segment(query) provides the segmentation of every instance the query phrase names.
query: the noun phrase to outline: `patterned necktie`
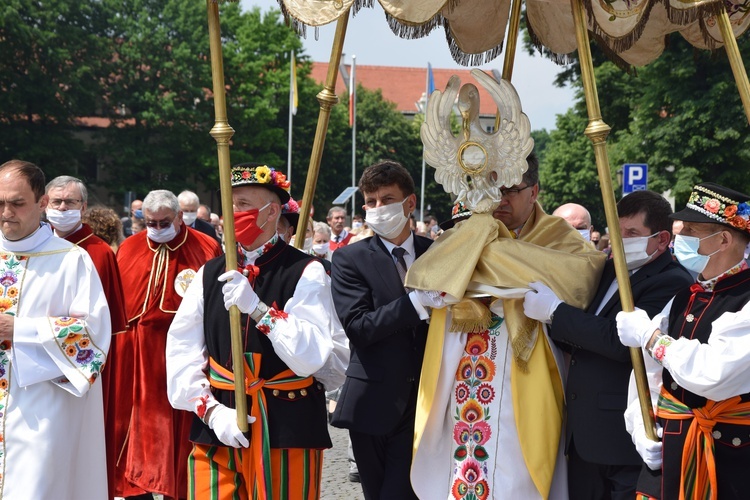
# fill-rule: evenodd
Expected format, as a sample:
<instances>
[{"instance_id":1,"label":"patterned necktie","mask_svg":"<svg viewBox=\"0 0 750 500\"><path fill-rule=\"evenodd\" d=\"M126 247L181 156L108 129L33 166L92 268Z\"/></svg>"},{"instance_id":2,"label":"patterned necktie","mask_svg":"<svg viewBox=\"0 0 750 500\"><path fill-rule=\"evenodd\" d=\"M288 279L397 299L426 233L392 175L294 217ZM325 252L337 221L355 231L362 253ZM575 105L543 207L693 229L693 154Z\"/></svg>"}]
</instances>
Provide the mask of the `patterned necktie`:
<instances>
[{"instance_id":1,"label":"patterned necktie","mask_svg":"<svg viewBox=\"0 0 750 500\"><path fill-rule=\"evenodd\" d=\"M396 258L396 267L403 285L407 271L406 263L404 257L406 250L400 247L395 247L392 251L393 256Z\"/></svg>"}]
</instances>

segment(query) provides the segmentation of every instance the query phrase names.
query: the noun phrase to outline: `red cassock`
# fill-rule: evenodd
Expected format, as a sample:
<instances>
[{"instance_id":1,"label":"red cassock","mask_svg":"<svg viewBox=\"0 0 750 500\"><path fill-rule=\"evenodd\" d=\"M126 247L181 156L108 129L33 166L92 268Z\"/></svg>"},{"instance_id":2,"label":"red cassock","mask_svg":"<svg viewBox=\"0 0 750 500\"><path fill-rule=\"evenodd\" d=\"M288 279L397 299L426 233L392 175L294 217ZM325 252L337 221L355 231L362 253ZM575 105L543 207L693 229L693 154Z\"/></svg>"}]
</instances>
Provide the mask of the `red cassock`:
<instances>
[{"instance_id":1,"label":"red cassock","mask_svg":"<svg viewBox=\"0 0 750 500\"><path fill-rule=\"evenodd\" d=\"M186 290L199 268L207 261L222 254L221 249L213 238L182 225L180 232L171 242L160 245L147 238L145 230L125 239L117 253L117 262L125 284L124 288L128 330L126 334L116 337L118 353L120 361L115 374L118 390L131 395L115 401L115 419L114 436L117 453L114 482L116 495L126 497L151 492L160 493L169 498L185 498L187 482L187 458L192 446L188 438L192 417L190 413L173 409L167 399L165 351L167 332Z\"/></svg>"},{"instance_id":2,"label":"red cassock","mask_svg":"<svg viewBox=\"0 0 750 500\"><path fill-rule=\"evenodd\" d=\"M116 401L124 397L132 400L132 394L124 394L116 387L114 374L119 361L117 351L117 339L127 331L127 322L124 297L121 280L114 252L106 242L94 234L88 224L83 224L81 228L65 237L66 240L83 248L90 256L101 280L110 311L112 330L114 337L107 355L107 362L101 376L103 391L104 411L107 451L107 467L110 499L114 496L114 466L117 456L112 433L114 416L113 408Z\"/></svg>"}]
</instances>

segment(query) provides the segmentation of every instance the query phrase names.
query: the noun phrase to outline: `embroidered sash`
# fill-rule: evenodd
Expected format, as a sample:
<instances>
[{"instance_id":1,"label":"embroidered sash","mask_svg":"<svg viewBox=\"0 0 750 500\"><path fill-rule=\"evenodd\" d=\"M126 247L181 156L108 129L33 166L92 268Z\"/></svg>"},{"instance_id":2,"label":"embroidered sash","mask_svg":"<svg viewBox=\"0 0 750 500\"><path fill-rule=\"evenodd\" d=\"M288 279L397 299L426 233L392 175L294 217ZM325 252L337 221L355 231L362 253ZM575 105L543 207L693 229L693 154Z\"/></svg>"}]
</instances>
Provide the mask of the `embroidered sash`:
<instances>
[{"instance_id":1,"label":"embroidered sash","mask_svg":"<svg viewBox=\"0 0 750 500\"><path fill-rule=\"evenodd\" d=\"M288 391L300 389L311 386L313 382L313 377L301 377L288 369L267 380L259 378L262 354L249 352L245 354L244 372L245 376L245 393L253 398L250 415L255 417L255 421L251 425L252 436L250 444L256 473L256 487L260 498L268 498L272 488L271 471L266 467L271 464L270 444L266 398L262 388L276 389L282 391ZM234 391L234 376L232 370L223 367L212 358L209 359L209 377L210 385L218 389Z\"/></svg>"},{"instance_id":2,"label":"embroidered sash","mask_svg":"<svg viewBox=\"0 0 750 500\"><path fill-rule=\"evenodd\" d=\"M693 420L688 429L682 453L680 495L680 500L717 499L717 488L716 467L714 453L714 441L712 430L716 423L728 423L738 425L750 425L750 402L742 402L740 395L718 402L709 400L703 408L689 408L662 387L658 402L657 416L669 420Z\"/></svg>"}]
</instances>

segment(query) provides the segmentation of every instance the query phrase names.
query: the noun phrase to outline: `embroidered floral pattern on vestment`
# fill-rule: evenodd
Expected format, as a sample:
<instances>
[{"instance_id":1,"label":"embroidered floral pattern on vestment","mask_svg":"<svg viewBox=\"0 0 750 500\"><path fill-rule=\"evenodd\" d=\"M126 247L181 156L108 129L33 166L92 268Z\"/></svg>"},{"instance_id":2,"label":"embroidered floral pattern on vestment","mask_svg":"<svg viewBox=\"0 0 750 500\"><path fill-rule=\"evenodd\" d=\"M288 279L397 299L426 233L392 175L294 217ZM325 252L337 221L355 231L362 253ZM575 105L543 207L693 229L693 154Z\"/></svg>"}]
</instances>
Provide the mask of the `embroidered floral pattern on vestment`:
<instances>
[{"instance_id":1,"label":"embroidered floral pattern on vestment","mask_svg":"<svg viewBox=\"0 0 750 500\"><path fill-rule=\"evenodd\" d=\"M486 462L489 457L485 446L494 433L489 422L491 415L490 404L496 397L495 389L492 383L496 375L497 335L503 318L495 317L489 329L481 332L473 332L468 335L464 350L466 355L461 359L455 376L456 380L453 406L455 407L453 437L455 445L453 459L453 483L451 489L452 499L484 500L492 497L488 479L490 474Z\"/></svg>"},{"instance_id":2,"label":"embroidered floral pattern on vestment","mask_svg":"<svg viewBox=\"0 0 750 500\"><path fill-rule=\"evenodd\" d=\"M84 323L81 319L67 317L55 317L50 318L53 334L60 348L65 354L72 366L84 374L91 385L98 378L106 358L105 354L92 342Z\"/></svg>"}]
</instances>

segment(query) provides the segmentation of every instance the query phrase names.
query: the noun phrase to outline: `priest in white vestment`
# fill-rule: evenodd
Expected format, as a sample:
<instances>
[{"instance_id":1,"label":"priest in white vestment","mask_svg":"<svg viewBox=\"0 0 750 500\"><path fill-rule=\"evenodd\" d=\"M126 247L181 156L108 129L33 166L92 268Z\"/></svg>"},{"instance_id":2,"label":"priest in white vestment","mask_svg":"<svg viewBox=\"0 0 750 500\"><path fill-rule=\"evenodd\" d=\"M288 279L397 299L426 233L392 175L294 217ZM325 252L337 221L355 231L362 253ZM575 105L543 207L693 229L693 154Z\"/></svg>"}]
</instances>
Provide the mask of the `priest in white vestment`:
<instances>
[{"instance_id":1,"label":"priest in white vestment","mask_svg":"<svg viewBox=\"0 0 750 500\"><path fill-rule=\"evenodd\" d=\"M97 381L105 363L111 335L110 315L101 282L90 258L81 248L53 235L51 226L39 222L48 202L43 171L31 163L13 160L0 166L0 333L0 497L4 500L51 499L62 500L107 499L107 484L101 383Z\"/></svg>"}]
</instances>

